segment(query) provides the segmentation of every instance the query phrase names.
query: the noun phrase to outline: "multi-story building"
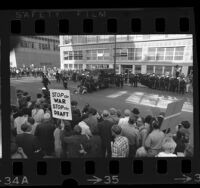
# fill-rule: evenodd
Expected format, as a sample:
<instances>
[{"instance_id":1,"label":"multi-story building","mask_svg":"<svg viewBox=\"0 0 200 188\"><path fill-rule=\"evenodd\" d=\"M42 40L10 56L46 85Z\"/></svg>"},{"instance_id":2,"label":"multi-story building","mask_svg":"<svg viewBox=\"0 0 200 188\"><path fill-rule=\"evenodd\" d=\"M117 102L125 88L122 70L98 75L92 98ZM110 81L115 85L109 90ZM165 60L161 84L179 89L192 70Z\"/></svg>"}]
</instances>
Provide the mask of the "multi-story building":
<instances>
[{"instance_id":1,"label":"multi-story building","mask_svg":"<svg viewBox=\"0 0 200 188\"><path fill-rule=\"evenodd\" d=\"M57 36L40 36L36 35L34 36L21 36L20 39L18 46L11 52L10 61L10 66L13 67L18 67L20 68L24 66L28 66L33 65L36 67L41 67L45 66L50 67L60 67L60 63L59 52L60 48L59 47L59 37Z\"/></svg>"},{"instance_id":2,"label":"multi-story building","mask_svg":"<svg viewBox=\"0 0 200 188\"><path fill-rule=\"evenodd\" d=\"M174 68L177 64L182 67L182 72L186 75L192 70L193 62L193 40L192 35L184 34L180 35L175 35L103 35L82 35L60 36L60 55L61 69L74 70L110 68L113 68L114 64L114 56L116 53L116 73L132 72L133 73L148 73L165 74L165 72L174 73Z\"/></svg>"}]
</instances>

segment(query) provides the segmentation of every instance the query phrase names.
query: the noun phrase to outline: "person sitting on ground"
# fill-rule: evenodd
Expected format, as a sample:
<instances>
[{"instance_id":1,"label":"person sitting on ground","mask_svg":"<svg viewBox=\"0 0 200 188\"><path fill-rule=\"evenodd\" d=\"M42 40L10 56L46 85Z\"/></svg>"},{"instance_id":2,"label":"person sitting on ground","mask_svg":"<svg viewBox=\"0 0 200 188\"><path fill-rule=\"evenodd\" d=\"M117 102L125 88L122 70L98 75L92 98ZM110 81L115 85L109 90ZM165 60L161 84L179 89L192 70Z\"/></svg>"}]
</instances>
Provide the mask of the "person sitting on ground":
<instances>
[{"instance_id":1,"label":"person sitting on ground","mask_svg":"<svg viewBox=\"0 0 200 188\"><path fill-rule=\"evenodd\" d=\"M122 130L120 126L117 125L113 125L111 129L112 130L112 134L114 137L114 141L115 142L111 143L112 156L114 158L124 158L128 157L129 153L129 143L127 138L123 136L121 136L121 130Z\"/></svg>"},{"instance_id":2,"label":"person sitting on ground","mask_svg":"<svg viewBox=\"0 0 200 188\"><path fill-rule=\"evenodd\" d=\"M155 157L177 157L176 153L175 155L174 153L176 146L176 144L172 137L168 136L167 136L163 139L162 146L162 150L164 151L159 152L157 156Z\"/></svg>"},{"instance_id":3,"label":"person sitting on ground","mask_svg":"<svg viewBox=\"0 0 200 188\"><path fill-rule=\"evenodd\" d=\"M159 153L161 149L161 145L163 140L165 136L165 134L160 129L159 123L157 119L155 118L153 118L151 122L151 125L153 129L152 131L147 137L145 141L145 149L147 149L147 155L150 157L154 157Z\"/></svg>"}]
</instances>

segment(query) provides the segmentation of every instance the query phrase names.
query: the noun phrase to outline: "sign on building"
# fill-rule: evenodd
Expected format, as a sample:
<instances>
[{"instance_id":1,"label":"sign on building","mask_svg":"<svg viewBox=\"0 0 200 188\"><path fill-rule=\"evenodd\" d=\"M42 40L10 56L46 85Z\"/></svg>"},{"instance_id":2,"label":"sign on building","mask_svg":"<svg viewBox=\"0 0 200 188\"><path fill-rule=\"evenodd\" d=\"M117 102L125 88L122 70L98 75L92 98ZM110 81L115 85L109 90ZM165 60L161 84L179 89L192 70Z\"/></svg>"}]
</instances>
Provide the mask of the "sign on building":
<instances>
[{"instance_id":1,"label":"sign on building","mask_svg":"<svg viewBox=\"0 0 200 188\"><path fill-rule=\"evenodd\" d=\"M173 132L175 131L176 124L177 126L179 122L179 118L178 117L180 116L184 102L186 101L183 100L179 100L168 104L167 109L166 111L164 120L161 126L161 130L163 130L170 129L172 133Z\"/></svg>"},{"instance_id":2,"label":"sign on building","mask_svg":"<svg viewBox=\"0 0 200 188\"><path fill-rule=\"evenodd\" d=\"M64 90L50 89L51 106L52 112L53 117L59 119L68 120L72 120L71 105L70 95L70 91L68 90Z\"/></svg>"}]
</instances>

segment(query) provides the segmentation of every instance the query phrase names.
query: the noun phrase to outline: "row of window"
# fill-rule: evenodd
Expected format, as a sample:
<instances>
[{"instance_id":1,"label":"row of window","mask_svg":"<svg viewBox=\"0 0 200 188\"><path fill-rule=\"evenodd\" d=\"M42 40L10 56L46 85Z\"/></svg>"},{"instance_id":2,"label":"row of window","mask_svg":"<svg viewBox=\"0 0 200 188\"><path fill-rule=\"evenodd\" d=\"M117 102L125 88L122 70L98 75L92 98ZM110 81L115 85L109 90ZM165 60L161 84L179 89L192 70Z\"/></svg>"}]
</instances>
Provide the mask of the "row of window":
<instances>
[{"instance_id":1,"label":"row of window","mask_svg":"<svg viewBox=\"0 0 200 188\"><path fill-rule=\"evenodd\" d=\"M33 43L35 42L21 40L20 43L20 47L25 48L30 48L35 49L39 48L41 50L49 50L58 51L60 50L58 46L58 44L57 46L54 42L51 46L50 43ZM52 45L52 49L51 47Z\"/></svg>"},{"instance_id":2,"label":"row of window","mask_svg":"<svg viewBox=\"0 0 200 188\"><path fill-rule=\"evenodd\" d=\"M110 42L114 42L115 40L115 36L113 35L75 35L73 36L64 36L64 44L67 44L71 42L71 43L76 44L87 43ZM172 37L172 36L176 38L177 37L183 37L183 35L116 35L116 41L118 42L138 40L142 40L159 39L166 39ZM184 36L186 36L185 34Z\"/></svg>"},{"instance_id":3,"label":"row of window","mask_svg":"<svg viewBox=\"0 0 200 188\"><path fill-rule=\"evenodd\" d=\"M150 61L152 60L157 61L166 61L179 60L183 60L184 54L184 47L151 47L149 48L148 49L148 53L146 57L145 58ZM116 56L117 60L142 60L142 48L137 48L119 49L120 48L116 49ZM111 60L113 57L111 50L107 49L99 49L97 50L86 50L86 57L83 59L90 60ZM64 60L82 60L83 58L83 51L64 51Z\"/></svg>"},{"instance_id":4,"label":"row of window","mask_svg":"<svg viewBox=\"0 0 200 188\"><path fill-rule=\"evenodd\" d=\"M156 47L158 48L154 47L152 47L148 49L148 60L183 60L184 52L184 47Z\"/></svg>"},{"instance_id":5,"label":"row of window","mask_svg":"<svg viewBox=\"0 0 200 188\"><path fill-rule=\"evenodd\" d=\"M28 36L28 38L30 38L43 41L50 42L59 43L59 37L56 41L56 39L47 38L38 36Z\"/></svg>"}]
</instances>

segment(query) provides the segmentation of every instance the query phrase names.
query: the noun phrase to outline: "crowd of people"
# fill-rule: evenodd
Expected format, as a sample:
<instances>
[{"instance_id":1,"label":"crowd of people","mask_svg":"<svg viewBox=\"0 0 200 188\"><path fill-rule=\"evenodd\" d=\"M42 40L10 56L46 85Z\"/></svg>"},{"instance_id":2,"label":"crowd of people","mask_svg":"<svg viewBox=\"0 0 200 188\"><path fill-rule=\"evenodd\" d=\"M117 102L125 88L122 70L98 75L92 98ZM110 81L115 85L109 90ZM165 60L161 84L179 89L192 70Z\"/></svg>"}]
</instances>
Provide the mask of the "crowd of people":
<instances>
[{"instance_id":1,"label":"crowd of people","mask_svg":"<svg viewBox=\"0 0 200 188\"><path fill-rule=\"evenodd\" d=\"M184 75L176 76L163 75L149 74L144 74L146 75L141 75L140 79L140 83L152 89L155 89L163 91L168 91L175 92L181 94L190 93L192 92L193 84L193 78L192 74L185 77Z\"/></svg>"},{"instance_id":2,"label":"crowd of people","mask_svg":"<svg viewBox=\"0 0 200 188\"><path fill-rule=\"evenodd\" d=\"M190 142L190 123L187 121L183 121L177 126L177 130L175 134L171 134L169 130L162 130L161 127L165 114L162 112L155 117L149 116L143 117L138 108L126 109L122 112L120 109L116 109L112 107L101 112L88 104L86 104L82 110L79 109L77 101L71 101L72 116L72 120L63 120L52 118L51 107L47 89L42 93L38 93L35 101L32 100L28 93L21 90L17 90L18 106L11 106L11 156L13 159L20 158L30 158L34 159L49 158L122 158L145 157L162 157L193 156L193 148Z\"/></svg>"}]
</instances>

